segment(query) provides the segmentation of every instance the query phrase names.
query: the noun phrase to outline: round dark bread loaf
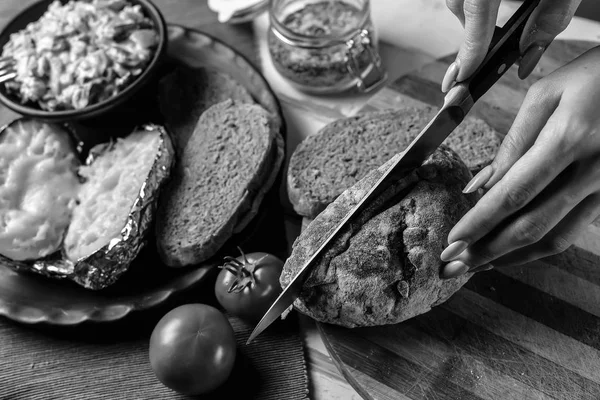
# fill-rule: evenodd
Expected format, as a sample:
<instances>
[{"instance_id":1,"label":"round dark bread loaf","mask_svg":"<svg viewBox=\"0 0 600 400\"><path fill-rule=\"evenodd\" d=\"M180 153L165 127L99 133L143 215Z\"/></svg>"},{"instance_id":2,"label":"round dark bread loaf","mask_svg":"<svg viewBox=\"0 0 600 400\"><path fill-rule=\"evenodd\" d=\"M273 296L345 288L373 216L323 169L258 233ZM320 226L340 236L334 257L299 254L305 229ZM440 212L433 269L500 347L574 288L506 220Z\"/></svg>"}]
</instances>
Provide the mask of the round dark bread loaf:
<instances>
[{"instance_id":1,"label":"round dark bread loaf","mask_svg":"<svg viewBox=\"0 0 600 400\"><path fill-rule=\"evenodd\" d=\"M294 304L298 310L319 321L349 327L372 326L397 323L428 311L433 307L445 301L465 283L472 274L449 280L440 279L439 274L443 264L439 257L445 246L448 233L453 226L476 202L477 194L465 195L461 191L472 175L456 153L443 145L419 168L390 188L379 197L349 226L331 243L305 283L301 294ZM376 182L397 155L381 167L370 172L367 176L345 191L307 226L293 244L292 253L286 262L279 282L285 287L327 236L328 232L345 216Z\"/></svg>"},{"instance_id":2,"label":"round dark bread loaf","mask_svg":"<svg viewBox=\"0 0 600 400\"><path fill-rule=\"evenodd\" d=\"M403 151L435 114L436 110L431 107L408 107L404 109L370 112L335 121L322 128L318 133L303 140L291 156L287 174L287 190L289 199L297 213L312 219L345 190L365 176L369 171L380 166L394 155ZM471 171L475 173L492 161L501 142L497 133L482 120L474 118L467 118L447 139L444 143L457 152Z\"/></svg>"}]
</instances>

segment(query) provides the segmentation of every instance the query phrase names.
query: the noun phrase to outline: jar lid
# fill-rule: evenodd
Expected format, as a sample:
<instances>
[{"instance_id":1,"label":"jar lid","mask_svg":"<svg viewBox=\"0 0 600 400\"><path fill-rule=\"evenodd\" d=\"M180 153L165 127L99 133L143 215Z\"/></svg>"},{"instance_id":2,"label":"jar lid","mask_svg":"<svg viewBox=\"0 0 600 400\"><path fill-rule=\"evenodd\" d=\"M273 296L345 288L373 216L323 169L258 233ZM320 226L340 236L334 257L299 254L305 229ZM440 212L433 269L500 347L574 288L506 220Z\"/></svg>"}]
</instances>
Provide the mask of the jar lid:
<instances>
[{"instance_id":1,"label":"jar lid","mask_svg":"<svg viewBox=\"0 0 600 400\"><path fill-rule=\"evenodd\" d=\"M208 0L208 7L213 11L217 13L219 22L224 23L236 24L248 22L254 19L267 10L269 6L269 0Z\"/></svg>"}]
</instances>

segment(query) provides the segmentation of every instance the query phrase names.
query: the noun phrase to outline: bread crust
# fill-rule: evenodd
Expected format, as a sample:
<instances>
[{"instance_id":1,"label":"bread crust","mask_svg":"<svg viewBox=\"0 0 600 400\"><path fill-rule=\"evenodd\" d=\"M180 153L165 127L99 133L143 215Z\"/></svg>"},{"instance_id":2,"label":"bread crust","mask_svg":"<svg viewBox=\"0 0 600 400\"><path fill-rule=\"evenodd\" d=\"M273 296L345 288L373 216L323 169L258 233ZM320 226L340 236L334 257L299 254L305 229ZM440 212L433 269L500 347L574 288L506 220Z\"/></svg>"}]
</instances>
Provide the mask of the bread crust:
<instances>
[{"instance_id":1,"label":"bread crust","mask_svg":"<svg viewBox=\"0 0 600 400\"><path fill-rule=\"evenodd\" d=\"M302 141L291 156L287 174L286 186L289 199L294 209L299 215L309 218L314 218L343 191L361 179L371 170L378 167L395 154L404 150L412 140L435 114L436 110L432 107L423 106L381 111L368 112L335 121L322 128L317 134L308 137ZM492 161L501 142L497 133L483 121L469 116L449 137L444 143L456 151L474 174Z\"/></svg>"},{"instance_id":2,"label":"bread crust","mask_svg":"<svg viewBox=\"0 0 600 400\"><path fill-rule=\"evenodd\" d=\"M349 327L373 326L397 323L426 312L431 308L445 301L469 279L471 274L449 280L440 279L439 274L443 264L439 257L445 246L448 233L453 226L476 202L478 195L464 195L461 191L472 175L457 154L443 145L419 168L389 189L366 209L355 222L341 232L317 263L294 306L300 311L319 321ZM285 288L295 274L321 244L330 231L374 184L397 155L381 167L372 171L364 178L343 193L311 222L293 244L292 253L286 262L280 281Z\"/></svg>"},{"instance_id":3,"label":"bread crust","mask_svg":"<svg viewBox=\"0 0 600 400\"><path fill-rule=\"evenodd\" d=\"M158 92L158 100L160 111L165 117L165 125L171 134L176 150L181 153L191 136L200 117L207 109L216 104L230 99L237 102L250 104L255 103L251 95L245 87L227 74L208 68L196 68L180 65L160 80Z\"/></svg>"},{"instance_id":4,"label":"bread crust","mask_svg":"<svg viewBox=\"0 0 600 400\"><path fill-rule=\"evenodd\" d=\"M274 129L267 111L257 104L245 104L227 100L211 107L202 114L194 132L181 153L169 183L160 199L156 228L157 248L163 263L173 267L178 267L197 264L207 260L214 255L237 230L245 226L257 212L258 205L267 190L265 181L273 182L274 167L281 164L283 148L282 139Z\"/></svg>"},{"instance_id":5,"label":"bread crust","mask_svg":"<svg viewBox=\"0 0 600 400\"><path fill-rule=\"evenodd\" d=\"M262 201L266 195L273 186L282 167L285 157L285 143L282 135L280 134L278 129L275 129L276 125L272 126L274 135L274 140L272 152L272 160L266 163L269 167L266 176L261 180L265 183L257 187L251 207L245 214L241 216L233 231L234 234L239 233L245 229L258 213Z\"/></svg>"}]
</instances>

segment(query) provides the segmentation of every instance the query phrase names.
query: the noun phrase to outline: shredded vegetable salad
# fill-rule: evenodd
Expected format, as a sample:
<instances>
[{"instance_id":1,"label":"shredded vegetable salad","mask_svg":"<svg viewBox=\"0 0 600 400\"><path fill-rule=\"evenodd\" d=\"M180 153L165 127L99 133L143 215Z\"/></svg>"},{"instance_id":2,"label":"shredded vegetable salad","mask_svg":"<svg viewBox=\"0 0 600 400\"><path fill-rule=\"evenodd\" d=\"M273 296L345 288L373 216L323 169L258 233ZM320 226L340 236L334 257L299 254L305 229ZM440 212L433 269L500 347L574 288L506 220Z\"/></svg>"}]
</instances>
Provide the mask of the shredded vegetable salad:
<instances>
[{"instance_id":1,"label":"shredded vegetable salad","mask_svg":"<svg viewBox=\"0 0 600 400\"><path fill-rule=\"evenodd\" d=\"M44 110L59 110L80 109L113 97L141 74L152 58L158 42L158 34L152 21L145 16L140 6L132 4L124 0L87 0L71 1L63 5L55 0L39 20L29 24L26 28L12 35L2 51L2 57L12 57L16 62L16 78L6 83L6 88L24 103L34 103Z\"/></svg>"}]
</instances>

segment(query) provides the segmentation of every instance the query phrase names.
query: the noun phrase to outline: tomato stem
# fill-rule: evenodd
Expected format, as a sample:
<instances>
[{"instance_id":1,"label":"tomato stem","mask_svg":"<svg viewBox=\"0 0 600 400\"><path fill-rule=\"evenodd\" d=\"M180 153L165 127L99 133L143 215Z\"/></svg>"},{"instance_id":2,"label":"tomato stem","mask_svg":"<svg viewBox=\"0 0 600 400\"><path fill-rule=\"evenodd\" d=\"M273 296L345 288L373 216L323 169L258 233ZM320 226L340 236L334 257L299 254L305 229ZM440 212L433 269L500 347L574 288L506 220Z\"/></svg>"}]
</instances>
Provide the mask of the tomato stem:
<instances>
[{"instance_id":1,"label":"tomato stem","mask_svg":"<svg viewBox=\"0 0 600 400\"><path fill-rule=\"evenodd\" d=\"M255 275L256 263L250 262L240 247L237 248L240 251L243 262L236 258L228 256L224 257L226 263L222 266L218 267L222 269L225 268L234 276L234 280L228 289L228 294L233 292L237 293L241 292L251 284L256 284Z\"/></svg>"},{"instance_id":2,"label":"tomato stem","mask_svg":"<svg viewBox=\"0 0 600 400\"><path fill-rule=\"evenodd\" d=\"M242 249L239 246L237 247L240 252L241 253L244 260L245 265L246 264L249 264L249 261L247 259L245 254Z\"/></svg>"}]
</instances>

